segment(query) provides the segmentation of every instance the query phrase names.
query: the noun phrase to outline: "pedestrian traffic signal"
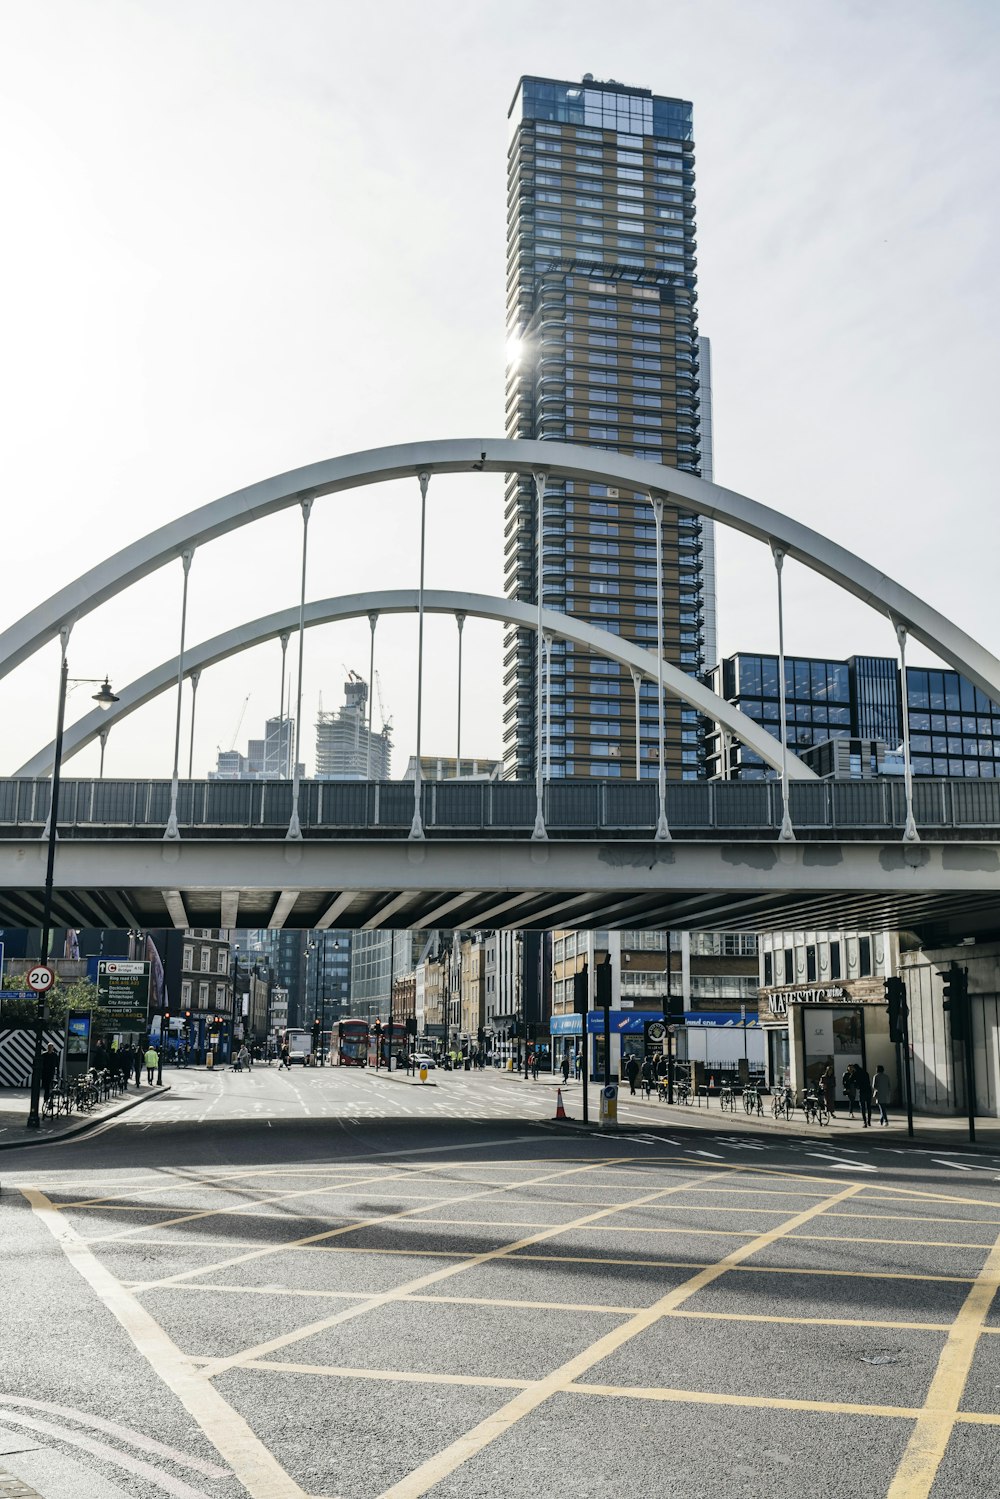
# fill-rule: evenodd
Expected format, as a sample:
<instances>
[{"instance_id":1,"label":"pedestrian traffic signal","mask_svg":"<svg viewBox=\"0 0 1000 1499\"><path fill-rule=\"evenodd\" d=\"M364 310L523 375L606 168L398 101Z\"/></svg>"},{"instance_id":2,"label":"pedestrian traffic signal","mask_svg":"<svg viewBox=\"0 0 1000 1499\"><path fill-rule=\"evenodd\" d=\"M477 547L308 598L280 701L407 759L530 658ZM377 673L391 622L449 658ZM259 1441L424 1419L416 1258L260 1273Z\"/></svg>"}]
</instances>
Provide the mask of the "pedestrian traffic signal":
<instances>
[{"instance_id":1,"label":"pedestrian traffic signal","mask_svg":"<svg viewBox=\"0 0 1000 1499\"><path fill-rule=\"evenodd\" d=\"M884 979L884 988L889 1021L889 1038L892 1043L905 1043L907 1039L907 1020L908 1012L906 986L903 980L896 975Z\"/></svg>"},{"instance_id":2,"label":"pedestrian traffic signal","mask_svg":"<svg viewBox=\"0 0 1000 1499\"><path fill-rule=\"evenodd\" d=\"M598 1007L610 1007L612 1002L612 970L610 955L605 955L603 960L596 965L596 998Z\"/></svg>"},{"instance_id":3,"label":"pedestrian traffic signal","mask_svg":"<svg viewBox=\"0 0 1000 1499\"><path fill-rule=\"evenodd\" d=\"M961 967L953 960L943 978L943 1009L948 1014L952 1039L964 1041L967 1037L968 1025L967 969Z\"/></svg>"}]
</instances>

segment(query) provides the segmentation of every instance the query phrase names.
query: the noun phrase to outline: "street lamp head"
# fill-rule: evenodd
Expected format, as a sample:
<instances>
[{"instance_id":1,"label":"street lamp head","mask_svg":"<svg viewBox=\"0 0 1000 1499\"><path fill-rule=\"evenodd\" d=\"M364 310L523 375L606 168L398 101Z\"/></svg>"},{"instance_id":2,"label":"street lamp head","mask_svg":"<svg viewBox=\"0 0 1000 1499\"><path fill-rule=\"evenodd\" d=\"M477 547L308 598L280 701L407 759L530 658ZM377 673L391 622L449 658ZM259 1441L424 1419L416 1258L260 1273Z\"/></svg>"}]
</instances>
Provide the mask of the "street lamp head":
<instances>
[{"instance_id":1,"label":"street lamp head","mask_svg":"<svg viewBox=\"0 0 1000 1499\"><path fill-rule=\"evenodd\" d=\"M112 691L107 676L97 692L93 696L93 700L98 704L101 709L105 711L120 700L118 696Z\"/></svg>"}]
</instances>

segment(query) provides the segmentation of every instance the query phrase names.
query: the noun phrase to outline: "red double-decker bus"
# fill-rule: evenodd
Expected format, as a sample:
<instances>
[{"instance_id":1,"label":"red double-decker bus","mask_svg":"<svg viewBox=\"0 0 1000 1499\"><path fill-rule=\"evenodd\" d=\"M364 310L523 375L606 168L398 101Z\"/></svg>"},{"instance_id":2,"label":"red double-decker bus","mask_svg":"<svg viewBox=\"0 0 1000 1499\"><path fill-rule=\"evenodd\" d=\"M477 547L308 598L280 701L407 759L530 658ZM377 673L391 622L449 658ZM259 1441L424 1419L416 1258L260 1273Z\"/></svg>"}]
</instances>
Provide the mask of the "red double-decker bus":
<instances>
[{"instance_id":1,"label":"red double-decker bus","mask_svg":"<svg viewBox=\"0 0 1000 1499\"><path fill-rule=\"evenodd\" d=\"M369 1027L367 1022L362 1020L340 1020L338 1031L338 1065L355 1066L364 1066L368 1064L369 1042Z\"/></svg>"}]
</instances>

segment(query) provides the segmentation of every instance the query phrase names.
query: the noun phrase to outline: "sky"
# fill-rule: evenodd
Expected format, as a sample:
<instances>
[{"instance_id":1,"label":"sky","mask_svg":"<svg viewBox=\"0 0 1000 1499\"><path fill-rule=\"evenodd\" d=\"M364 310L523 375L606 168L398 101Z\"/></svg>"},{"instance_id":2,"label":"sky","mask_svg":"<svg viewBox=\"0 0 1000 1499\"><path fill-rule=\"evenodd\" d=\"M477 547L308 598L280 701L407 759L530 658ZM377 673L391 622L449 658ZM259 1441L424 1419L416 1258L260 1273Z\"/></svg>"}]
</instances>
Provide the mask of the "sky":
<instances>
[{"instance_id":1,"label":"sky","mask_svg":"<svg viewBox=\"0 0 1000 1499\"><path fill-rule=\"evenodd\" d=\"M613 78L695 103L700 331L713 339L716 480L819 529L886 571L1000 654L995 575L998 295L1000 10L992 0L636 0L617 12L591 0L430 0L359 5L329 0L14 0L0 9L0 125L5 147L0 447L5 548L0 628L125 543L207 501L265 477L342 453L417 439L503 435L506 114L519 75ZM415 482L318 500L311 519L309 597L417 585L419 497ZM189 643L298 601L300 518L290 511L200 549L190 571ZM71 637L70 674L124 685L177 651L182 573L177 562L79 622ZM428 586L502 593L502 478L433 480L428 505ZM198 693L194 773L213 769L217 748L241 747L279 707L280 651L271 643L205 673ZM786 566L785 623L789 654L892 653L889 622L791 562ZM723 530L718 543L721 651L775 649L774 573L764 546ZM52 735L59 659L55 642L0 683L0 773L9 774ZM465 628L462 752L497 756L501 742L501 629L471 619ZM340 705L346 666L368 675L369 626L365 620L309 631L303 663L303 751L311 769L314 712ZM415 745L415 621L381 622L375 656L399 774ZM107 748L107 775L170 775L176 702L166 697L116 727ZM456 628L450 619L428 620L424 753L455 753ZM89 687L70 693L70 721L90 708ZM95 748L70 763L73 774L96 773Z\"/></svg>"}]
</instances>

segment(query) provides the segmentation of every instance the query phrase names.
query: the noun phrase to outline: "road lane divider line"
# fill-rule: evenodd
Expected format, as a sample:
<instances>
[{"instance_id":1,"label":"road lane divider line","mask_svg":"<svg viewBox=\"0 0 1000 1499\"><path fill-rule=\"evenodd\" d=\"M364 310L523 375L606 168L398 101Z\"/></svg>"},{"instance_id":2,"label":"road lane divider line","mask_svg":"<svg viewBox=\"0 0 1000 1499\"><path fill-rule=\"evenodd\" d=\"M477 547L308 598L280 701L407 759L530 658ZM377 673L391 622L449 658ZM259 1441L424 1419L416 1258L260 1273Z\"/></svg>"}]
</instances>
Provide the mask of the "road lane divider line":
<instances>
[{"instance_id":1,"label":"road lane divider line","mask_svg":"<svg viewBox=\"0 0 1000 1499\"><path fill-rule=\"evenodd\" d=\"M477 1253L455 1256L456 1263L418 1277L390 1290L378 1293L363 1304L354 1306L232 1355L217 1359L203 1371L207 1377L214 1377L251 1359L259 1358L398 1300L405 1295L470 1269L513 1253L520 1246L534 1243L620 1209L612 1208L589 1215L573 1224L547 1228L499 1247ZM577 1166L523 1183L510 1183L490 1191L505 1192L565 1176L606 1168L605 1161L589 1165ZM655 1197L683 1189L689 1184L683 1183L650 1195ZM448 1251L415 1251L432 1257L447 1258ZM345 1246L343 1252L366 1253L365 1246ZM404 1249L373 1252L406 1255L413 1251ZM491 1195L479 1192L472 1197Z\"/></svg>"},{"instance_id":2,"label":"road lane divider line","mask_svg":"<svg viewBox=\"0 0 1000 1499\"><path fill-rule=\"evenodd\" d=\"M150 1231L171 1227L175 1227L213 1217L233 1215L271 1204L296 1200L303 1197L328 1195L348 1183L338 1182L321 1187L311 1186L260 1198L255 1198L248 1202L234 1205L228 1204L218 1208L200 1210L162 1220L146 1226ZM100 1243L113 1242L120 1237L136 1235L145 1231L144 1226L89 1238L89 1243ZM140 1211L158 1210L143 1206Z\"/></svg>"},{"instance_id":3,"label":"road lane divider line","mask_svg":"<svg viewBox=\"0 0 1000 1499\"><path fill-rule=\"evenodd\" d=\"M921 1411L887 1495L887 1499L925 1499L931 1492L952 1433L967 1383L981 1332L1000 1283L1000 1240L999 1236L950 1328Z\"/></svg>"},{"instance_id":4,"label":"road lane divider line","mask_svg":"<svg viewBox=\"0 0 1000 1499\"><path fill-rule=\"evenodd\" d=\"M277 1245L269 1245L204 1266L148 1281L135 1288L138 1292L195 1279L214 1272L297 1248L334 1248L326 1242L350 1232L414 1217L429 1211L430 1207L402 1209L396 1214L381 1214L358 1220L351 1224L309 1235ZM454 1195L448 1198L431 1200L438 1205L466 1202L511 1191L521 1183L492 1186L481 1192ZM579 1171L602 1168L609 1163L603 1159L598 1163L542 1175L533 1179L532 1184L538 1184ZM378 1182L390 1179L384 1174L371 1179ZM355 1245L349 1252L359 1252Z\"/></svg>"},{"instance_id":5,"label":"road lane divider line","mask_svg":"<svg viewBox=\"0 0 1000 1499\"><path fill-rule=\"evenodd\" d=\"M35 1213L46 1226L68 1260L112 1314L160 1379L175 1395L252 1499L304 1499L302 1490L253 1432L248 1424L198 1372L147 1310L120 1284L81 1240L68 1220L56 1213L43 1193L34 1188L20 1188Z\"/></svg>"},{"instance_id":6,"label":"road lane divider line","mask_svg":"<svg viewBox=\"0 0 1000 1499\"><path fill-rule=\"evenodd\" d=\"M861 1183L852 1183L826 1199L801 1211L747 1243L735 1248L721 1260L702 1268L635 1316L610 1331L517 1396L382 1493L379 1499L418 1499L554 1395L570 1388L582 1375L659 1321L664 1311L674 1309L748 1258L863 1189Z\"/></svg>"},{"instance_id":7,"label":"road lane divider line","mask_svg":"<svg viewBox=\"0 0 1000 1499\"><path fill-rule=\"evenodd\" d=\"M380 1382L392 1382L522 1390L530 1388L534 1381L491 1376L465 1375L418 1371L371 1369L287 1362L280 1360L255 1359L241 1365L241 1369L247 1368L281 1373L354 1379L368 1379Z\"/></svg>"}]
</instances>

